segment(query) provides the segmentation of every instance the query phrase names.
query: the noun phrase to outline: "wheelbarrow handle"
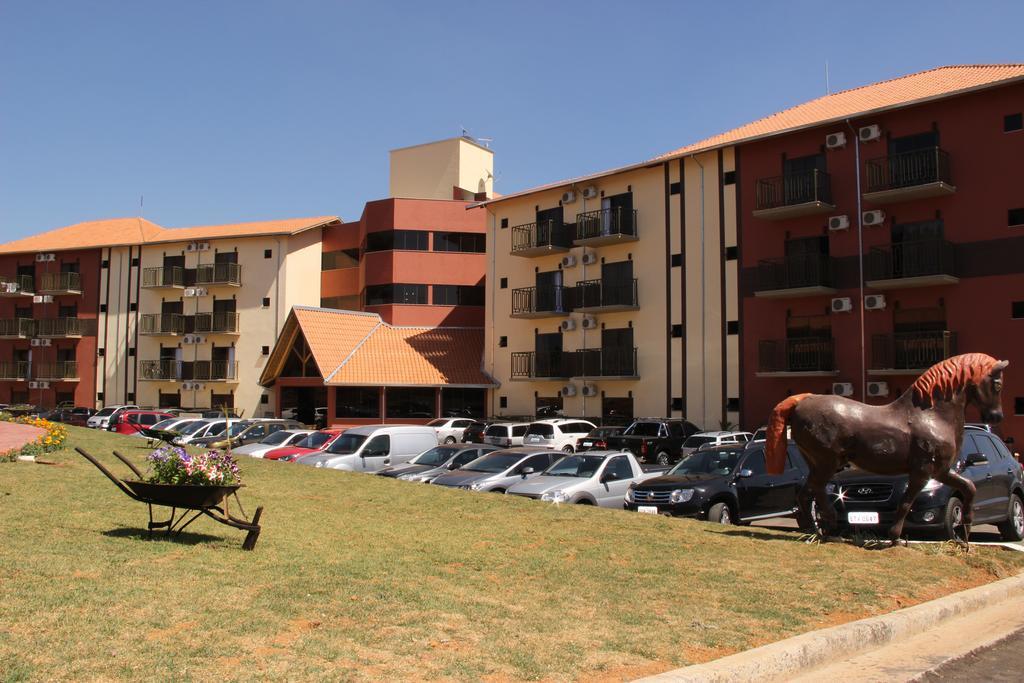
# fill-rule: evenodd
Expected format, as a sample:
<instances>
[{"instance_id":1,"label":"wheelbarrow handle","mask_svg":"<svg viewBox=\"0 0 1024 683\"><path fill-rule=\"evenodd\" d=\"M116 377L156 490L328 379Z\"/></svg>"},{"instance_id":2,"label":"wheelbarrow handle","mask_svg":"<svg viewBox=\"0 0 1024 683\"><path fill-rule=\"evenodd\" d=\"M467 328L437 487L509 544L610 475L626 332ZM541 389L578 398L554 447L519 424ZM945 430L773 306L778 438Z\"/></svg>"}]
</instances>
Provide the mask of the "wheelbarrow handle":
<instances>
[{"instance_id":1,"label":"wheelbarrow handle","mask_svg":"<svg viewBox=\"0 0 1024 683\"><path fill-rule=\"evenodd\" d=\"M136 476L137 476L141 481L144 477L143 473L129 460L123 455L114 449L113 454L115 456L131 469Z\"/></svg>"},{"instance_id":2,"label":"wheelbarrow handle","mask_svg":"<svg viewBox=\"0 0 1024 683\"><path fill-rule=\"evenodd\" d=\"M140 498L128 487L93 456L80 447L76 447L75 450L88 460L127 495L132 498L141 502L146 502Z\"/></svg>"}]
</instances>

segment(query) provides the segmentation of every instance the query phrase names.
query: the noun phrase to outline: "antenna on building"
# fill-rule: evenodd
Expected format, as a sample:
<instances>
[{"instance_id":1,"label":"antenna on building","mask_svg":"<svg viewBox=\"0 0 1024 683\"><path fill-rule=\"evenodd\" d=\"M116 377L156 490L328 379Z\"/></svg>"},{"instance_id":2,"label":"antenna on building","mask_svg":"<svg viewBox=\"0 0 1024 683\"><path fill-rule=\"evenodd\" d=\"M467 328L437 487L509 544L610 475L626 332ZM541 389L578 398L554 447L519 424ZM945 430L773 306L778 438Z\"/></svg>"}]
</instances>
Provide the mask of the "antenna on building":
<instances>
[{"instance_id":1,"label":"antenna on building","mask_svg":"<svg viewBox=\"0 0 1024 683\"><path fill-rule=\"evenodd\" d=\"M831 94L830 88L829 77L829 65L827 59L825 62L825 74L826 96Z\"/></svg>"},{"instance_id":2,"label":"antenna on building","mask_svg":"<svg viewBox=\"0 0 1024 683\"><path fill-rule=\"evenodd\" d=\"M139 216L141 217L143 216L144 208L144 195L140 194L140 209Z\"/></svg>"},{"instance_id":3,"label":"antenna on building","mask_svg":"<svg viewBox=\"0 0 1024 683\"><path fill-rule=\"evenodd\" d=\"M493 138L479 137L481 138L476 138L476 141L482 144L484 147L489 148L492 141L493 143Z\"/></svg>"}]
</instances>

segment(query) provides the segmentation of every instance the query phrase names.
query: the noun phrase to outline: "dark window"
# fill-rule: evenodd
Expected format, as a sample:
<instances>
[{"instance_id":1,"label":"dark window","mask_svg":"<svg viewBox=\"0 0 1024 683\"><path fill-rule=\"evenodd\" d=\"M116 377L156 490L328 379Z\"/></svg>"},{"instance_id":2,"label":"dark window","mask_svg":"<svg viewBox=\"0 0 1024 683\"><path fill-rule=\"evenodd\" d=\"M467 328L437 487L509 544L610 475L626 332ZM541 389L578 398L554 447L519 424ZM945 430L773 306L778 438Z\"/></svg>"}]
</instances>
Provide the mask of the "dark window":
<instances>
[{"instance_id":1,"label":"dark window","mask_svg":"<svg viewBox=\"0 0 1024 683\"><path fill-rule=\"evenodd\" d=\"M349 296L339 296L322 298L320 304L322 308L345 310L360 310L360 297L357 295L351 295Z\"/></svg>"},{"instance_id":2,"label":"dark window","mask_svg":"<svg viewBox=\"0 0 1024 683\"><path fill-rule=\"evenodd\" d=\"M271 304L271 299L268 297L264 297L262 301L262 306L265 308L269 308Z\"/></svg>"},{"instance_id":3,"label":"dark window","mask_svg":"<svg viewBox=\"0 0 1024 683\"><path fill-rule=\"evenodd\" d=\"M726 260L738 260L738 246L731 246L726 248L725 252L725 256Z\"/></svg>"},{"instance_id":4,"label":"dark window","mask_svg":"<svg viewBox=\"0 0 1024 683\"><path fill-rule=\"evenodd\" d=\"M270 404L269 403L269 395L265 394L262 394L260 398L260 403L264 405Z\"/></svg>"},{"instance_id":5,"label":"dark window","mask_svg":"<svg viewBox=\"0 0 1024 683\"><path fill-rule=\"evenodd\" d=\"M1012 227L1024 225L1024 208L1014 208L1008 210L1008 225Z\"/></svg>"},{"instance_id":6,"label":"dark window","mask_svg":"<svg viewBox=\"0 0 1024 683\"><path fill-rule=\"evenodd\" d=\"M426 251L428 247L429 233L425 231L409 230L394 230L369 233L366 238L366 252L390 250Z\"/></svg>"},{"instance_id":7,"label":"dark window","mask_svg":"<svg viewBox=\"0 0 1024 683\"><path fill-rule=\"evenodd\" d=\"M129 347L128 352L129 357L134 357L135 355L135 351L136 351L134 347Z\"/></svg>"},{"instance_id":8,"label":"dark window","mask_svg":"<svg viewBox=\"0 0 1024 683\"><path fill-rule=\"evenodd\" d=\"M131 312L133 312L137 311L137 303L133 302L132 302L129 307Z\"/></svg>"},{"instance_id":9,"label":"dark window","mask_svg":"<svg viewBox=\"0 0 1024 683\"><path fill-rule=\"evenodd\" d=\"M158 408L181 408L181 398L179 392L167 393L160 391L158 397Z\"/></svg>"},{"instance_id":10,"label":"dark window","mask_svg":"<svg viewBox=\"0 0 1024 683\"><path fill-rule=\"evenodd\" d=\"M484 306L484 286L433 285L433 305L443 305Z\"/></svg>"},{"instance_id":11,"label":"dark window","mask_svg":"<svg viewBox=\"0 0 1024 683\"><path fill-rule=\"evenodd\" d=\"M1024 319L1024 301L1014 301L1011 305L1011 317L1014 319Z\"/></svg>"},{"instance_id":12,"label":"dark window","mask_svg":"<svg viewBox=\"0 0 1024 683\"><path fill-rule=\"evenodd\" d=\"M739 412L739 398L732 397L727 399L726 408L726 412Z\"/></svg>"},{"instance_id":13,"label":"dark window","mask_svg":"<svg viewBox=\"0 0 1024 683\"><path fill-rule=\"evenodd\" d=\"M477 233L435 232L433 250L439 252L484 253L486 248L485 245L485 235Z\"/></svg>"},{"instance_id":14,"label":"dark window","mask_svg":"<svg viewBox=\"0 0 1024 683\"><path fill-rule=\"evenodd\" d=\"M328 270L341 269L355 267L359 265L359 249L343 249L343 250L322 253L322 270Z\"/></svg>"},{"instance_id":15,"label":"dark window","mask_svg":"<svg viewBox=\"0 0 1024 683\"><path fill-rule=\"evenodd\" d=\"M672 397L671 410L676 411L683 411L683 401L682 397Z\"/></svg>"},{"instance_id":16,"label":"dark window","mask_svg":"<svg viewBox=\"0 0 1024 683\"><path fill-rule=\"evenodd\" d=\"M219 252L214 254L214 262L218 264L238 264L238 254L235 250L229 252Z\"/></svg>"},{"instance_id":17,"label":"dark window","mask_svg":"<svg viewBox=\"0 0 1024 683\"><path fill-rule=\"evenodd\" d=\"M104 400L104 396L103 392L98 392L97 395L97 400L98 402L102 402Z\"/></svg>"},{"instance_id":18,"label":"dark window","mask_svg":"<svg viewBox=\"0 0 1024 683\"><path fill-rule=\"evenodd\" d=\"M337 387L336 393L335 418L380 418L380 389L376 387Z\"/></svg>"},{"instance_id":19,"label":"dark window","mask_svg":"<svg viewBox=\"0 0 1024 683\"><path fill-rule=\"evenodd\" d=\"M262 355L269 355L270 351L270 347L265 345L261 347L261 351Z\"/></svg>"},{"instance_id":20,"label":"dark window","mask_svg":"<svg viewBox=\"0 0 1024 683\"><path fill-rule=\"evenodd\" d=\"M723 174L723 184L728 185L735 184L736 180L736 171L728 171Z\"/></svg>"},{"instance_id":21,"label":"dark window","mask_svg":"<svg viewBox=\"0 0 1024 683\"><path fill-rule=\"evenodd\" d=\"M137 258L132 258L130 263L131 267L138 267L139 265L139 259Z\"/></svg>"},{"instance_id":22,"label":"dark window","mask_svg":"<svg viewBox=\"0 0 1024 683\"><path fill-rule=\"evenodd\" d=\"M1012 132L1024 129L1024 115L1021 113L1015 113L1004 116L1004 132Z\"/></svg>"},{"instance_id":23,"label":"dark window","mask_svg":"<svg viewBox=\"0 0 1024 683\"><path fill-rule=\"evenodd\" d=\"M671 334L673 338L681 338L683 335L683 324L672 324Z\"/></svg>"},{"instance_id":24,"label":"dark window","mask_svg":"<svg viewBox=\"0 0 1024 683\"><path fill-rule=\"evenodd\" d=\"M968 450L968 455L972 452L978 452L984 455L990 464L997 464L1002 458L1002 453L997 450L990 437L985 434L972 434L970 435L964 435L970 437L976 445L974 451Z\"/></svg>"},{"instance_id":25,"label":"dark window","mask_svg":"<svg viewBox=\"0 0 1024 683\"><path fill-rule=\"evenodd\" d=\"M518 469L520 473L526 468L533 468L533 472L540 472L547 468L551 463L551 455L545 454L540 454L531 456L524 461Z\"/></svg>"},{"instance_id":26,"label":"dark window","mask_svg":"<svg viewBox=\"0 0 1024 683\"><path fill-rule=\"evenodd\" d=\"M501 221L500 226L503 230L504 229L508 228L509 224L509 219L507 218L502 218Z\"/></svg>"},{"instance_id":27,"label":"dark window","mask_svg":"<svg viewBox=\"0 0 1024 683\"><path fill-rule=\"evenodd\" d=\"M431 388L400 388L396 387L386 389L386 418L432 418L436 416L435 389Z\"/></svg>"},{"instance_id":28,"label":"dark window","mask_svg":"<svg viewBox=\"0 0 1024 683\"><path fill-rule=\"evenodd\" d=\"M677 254L672 254L671 259L671 267L682 267L683 263L683 256L682 252Z\"/></svg>"},{"instance_id":29,"label":"dark window","mask_svg":"<svg viewBox=\"0 0 1024 683\"><path fill-rule=\"evenodd\" d=\"M108 269L109 267L109 260L105 259L101 261L101 269Z\"/></svg>"},{"instance_id":30,"label":"dark window","mask_svg":"<svg viewBox=\"0 0 1024 683\"><path fill-rule=\"evenodd\" d=\"M561 394L551 397L547 397L537 396L535 400L535 414L540 419L545 419L558 416L563 411L563 402Z\"/></svg>"},{"instance_id":31,"label":"dark window","mask_svg":"<svg viewBox=\"0 0 1024 683\"><path fill-rule=\"evenodd\" d=\"M739 321L727 321L727 335L734 335L739 334L739 330L740 326Z\"/></svg>"},{"instance_id":32,"label":"dark window","mask_svg":"<svg viewBox=\"0 0 1024 683\"><path fill-rule=\"evenodd\" d=\"M503 409L507 409L507 396L503 396L499 397L499 407Z\"/></svg>"},{"instance_id":33,"label":"dark window","mask_svg":"<svg viewBox=\"0 0 1024 683\"><path fill-rule=\"evenodd\" d=\"M633 421L633 397L602 397L602 421L606 424L627 424Z\"/></svg>"},{"instance_id":34,"label":"dark window","mask_svg":"<svg viewBox=\"0 0 1024 683\"><path fill-rule=\"evenodd\" d=\"M499 339L499 347L503 348L508 346L508 337L506 336L500 336Z\"/></svg>"},{"instance_id":35,"label":"dark window","mask_svg":"<svg viewBox=\"0 0 1024 683\"><path fill-rule=\"evenodd\" d=\"M1014 402L1014 415L1024 415L1024 397L1015 397ZM99 399L102 400L102 398Z\"/></svg>"},{"instance_id":36,"label":"dark window","mask_svg":"<svg viewBox=\"0 0 1024 683\"><path fill-rule=\"evenodd\" d=\"M264 259L268 259L272 258L272 250L270 249L265 249L264 252Z\"/></svg>"},{"instance_id":37,"label":"dark window","mask_svg":"<svg viewBox=\"0 0 1024 683\"><path fill-rule=\"evenodd\" d=\"M502 289L506 289L508 286L508 278L506 277L502 277L499 282L501 290Z\"/></svg>"},{"instance_id":38,"label":"dark window","mask_svg":"<svg viewBox=\"0 0 1024 683\"><path fill-rule=\"evenodd\" d=\"M135 393L133 392L128 392L126 396L127 402L132 403L134 403L136 399L135 398Z\"/></svg>"},{"instance_id":39,"label":"dark window","mask_svg":"<svg viewBox=\"0 0 1024 683\"><path fill-rule=\"evenodd\" d=\"M368 456L386 456L390 454L390 435L383 434L373 437L365 446L362 451L362 454Z\"/></svg>"},{"instance_id":40,"label":"dark window","mask_svg":"<svg viewBox=\"0 0 1024 683\"><path fill-rule=\"evenodd\" d=\"M99 310L102 314L107 312L107 304L100 304Z\"/></svg>"},{"instance_id":41,"label":"dark window","mask_svg":"<svg viewBox=\"0 0 1024 683\"><path fill-rule=\"evenodd\" d=\"M482 416L486 414L486 390L471 388L443 388L441 392L441 407L443 416Z\"/></svg>"},{"instance_id":42,"label":"dark window","mask_svg":"<svg viewBox=\"0 0 1024 683\"><path fill-rule=\"evenodd\" d=\"M671 195L675 195L680 193L680 189L681 187L680 182L675 182L670 184L669 190Z\"/></svg>"},{"instance_id":43,"label":"dark window","mask_svg":"<svg viewBox=\"0 0 1024 683\"><path fill-rule=\"evenodd\" d=\"M105 348L100 346L97 350L97 356L102 357L105 355Z\"/></svg>"},{"instance_id":44,"label":"dark window","mask_svg":"<svg viewBox=\"0 0 1024 683\"><path fill-rule=\"evenodd\" d=\"M749 469L754 476L766 474L765 459L763 449L759 449L748 456L743 463L742 469Z\"/></svg>"},{"instance_id":45,"label":"dark window","mask_svg":"<svg viewBox=\"0 0 1024 683\"><path fill-rule=\"evenodd\" d=\"M366 305L407 304L427 304L427 285L413 284L394 284L392 285L379 285L367 286L365 292Z\"/></svg>"},{"instance_id":46,"label":"dark window","mask_svg":"<svg viewBox=\"0 0 1024 683\"><path fill-rule=\"evenodd\" d=\"M605 472L614 474L619 481L626 480L633 478L632 468L627 458L621 456L612 458L606 467Z\"/></svg>"}]
</instances>

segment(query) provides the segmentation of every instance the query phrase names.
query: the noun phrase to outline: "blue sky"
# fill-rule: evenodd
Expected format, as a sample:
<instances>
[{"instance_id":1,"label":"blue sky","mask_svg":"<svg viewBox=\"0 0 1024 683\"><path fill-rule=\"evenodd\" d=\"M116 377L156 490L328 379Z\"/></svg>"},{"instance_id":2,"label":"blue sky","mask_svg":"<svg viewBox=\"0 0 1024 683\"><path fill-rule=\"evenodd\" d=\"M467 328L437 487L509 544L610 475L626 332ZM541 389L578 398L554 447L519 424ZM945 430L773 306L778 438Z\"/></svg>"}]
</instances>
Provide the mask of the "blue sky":
<instances>
[{"instance_id":1,"label":"blue sky","mask_svg":"<svg viewBox=\"0 0 1024 683\"><path fill-rule=\"evenodd\" d=\"M825 93L825 61L833 91L945 64L1024 61L1020 39L1024 2L826 2L418 2L236 1L0 0L0 242L78 221L139 214L139 196L145 196L142 214L165 227L317 215L357 219L364 202L387 195L387 150L456 135L462 130L494 140L496 187L499 193L634 162Z\"/></svg>"}]
</instances>

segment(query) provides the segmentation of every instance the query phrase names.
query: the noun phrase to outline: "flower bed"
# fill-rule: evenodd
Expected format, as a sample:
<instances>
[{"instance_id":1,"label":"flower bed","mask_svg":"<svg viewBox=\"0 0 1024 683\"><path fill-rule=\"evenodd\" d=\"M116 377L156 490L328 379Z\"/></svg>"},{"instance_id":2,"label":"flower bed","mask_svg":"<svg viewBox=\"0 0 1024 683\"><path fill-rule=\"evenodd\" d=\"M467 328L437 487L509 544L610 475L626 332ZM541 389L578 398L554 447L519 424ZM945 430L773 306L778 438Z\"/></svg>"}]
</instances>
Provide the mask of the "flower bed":
<instances>
[{"instance_id":1,"label":"flower bed","mask_svg":"<svg viewBox=\"0 0 1024 683\"><path fill-rule=\"evenodd\" d=\"M67 427L61 423L54 422L33 416L26 416L12 417L8 414L0 414L0 421L4 421L36 427L45 430L45 433L35 440L25 444L21 448L11 449L0 454L0 462L6 461L11 462L16 461L19 456L35 457L42 454L59 450L63 447L67 439Z\"/></svg>"},{"instance_id":2,"label":"flower bed","mask_svg":"<svg viewBox=\"0 0 1024 683\"><path fill-rule=\"evenodd\" d=\"M145 481L149 483L162 484L204 486L223 486L241 483L240 472L236 461L229 454L213 450L197 454L189 454L183 447L165 446L150 453L147 457L151 472Z\"/></svg>"}]
</instances>

